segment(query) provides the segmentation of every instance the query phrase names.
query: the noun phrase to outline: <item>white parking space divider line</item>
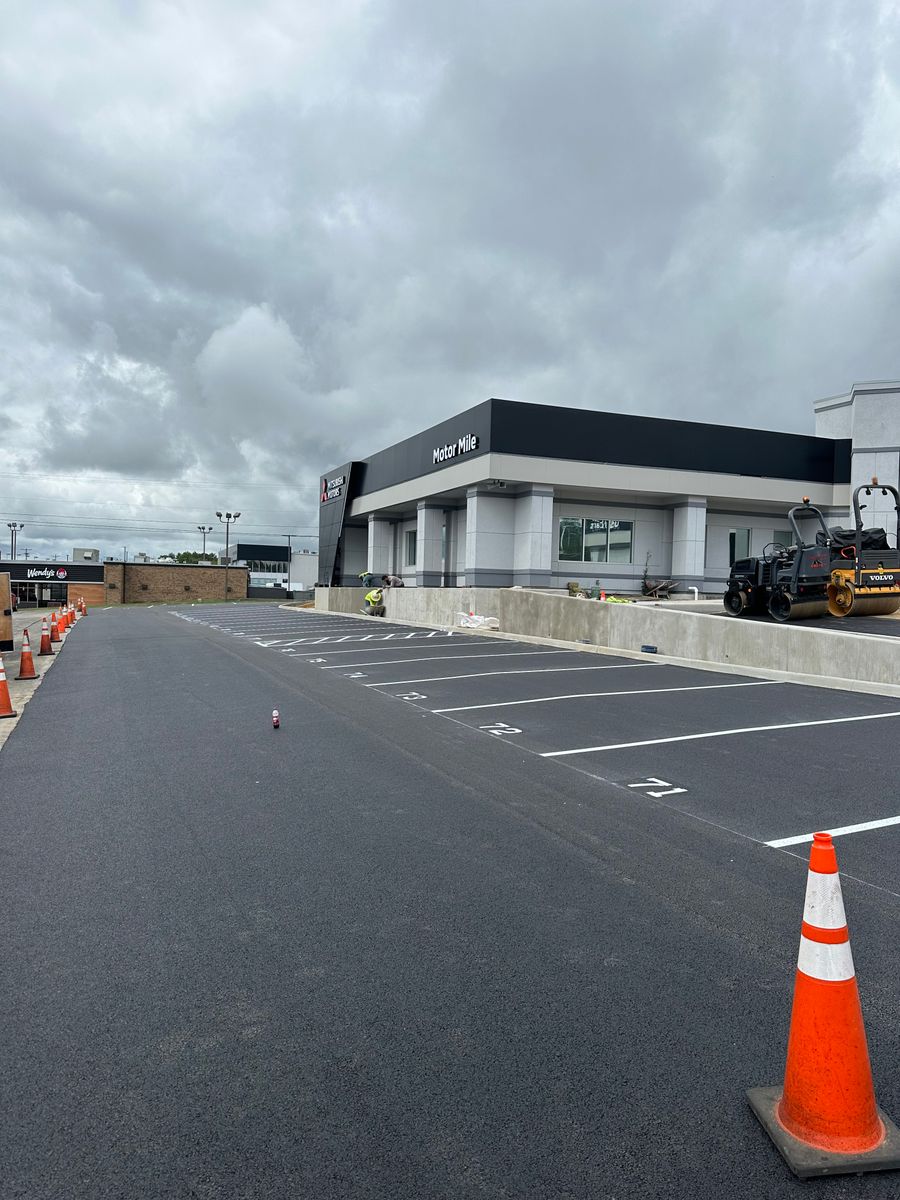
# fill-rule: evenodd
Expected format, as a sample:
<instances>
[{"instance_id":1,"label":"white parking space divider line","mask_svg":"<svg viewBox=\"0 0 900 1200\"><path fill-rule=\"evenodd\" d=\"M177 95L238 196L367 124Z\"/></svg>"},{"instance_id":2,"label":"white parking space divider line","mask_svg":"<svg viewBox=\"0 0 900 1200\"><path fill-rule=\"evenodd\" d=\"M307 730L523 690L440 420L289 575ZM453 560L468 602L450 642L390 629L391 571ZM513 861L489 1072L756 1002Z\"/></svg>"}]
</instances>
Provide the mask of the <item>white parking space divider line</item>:
<instances>
[{"instance_id":1,"label":"white parking space divider line","mask_svg":"<svg viewBox=\"0 0 900 1200\"><path fill-rule=\"evenodd\" d=\"M691 734L662 738L541 753L541 757L562 757L649 746L746 734L821 726L900 717L900 711L820 720L753 727L739 728Z\"/></svg>"},{"instance_id":2,"label":"white parking space divider line","mask_svg":"<svg viewBox=\"0 0 900 1200\"><path fill-rule=\"evenodd\" d=\"M842 827L820 831L829 834L833 837L846 835L893 826L900 825L900 815L887 818L880 819ZM783 848L812 842L815 833L811 833L773 840L765 843L770 848Z\"/></svg>"},{"instance_id":3,"label":"white parking space divider line","mask_svg":"<svg viewBox=\"0 0 900 1200\"><path fill-rule=\"evenodd\" d=\"M643 663L626 663L607 666L545 668L524 669L505 671L495 671L466 674L382 682L366 684L365 687L381 687L428 682L440 682L450 680L489 677L504 675L515 675L541 673L555 673L577 671L587 671L638 668L647 665Z\"/></svg>"},{"instance_id":4,"label":"white parking space divider line","mask_svg":"<svg viewBox=\"0 0 900 1200\"><path fill-rule=\"evenodd\" d=\"M737 683L710 685L699 685L665 688L656 688L635 690L574 694L465 706L429 710L436 714L451 713L545 703L556 701L577 700L591 698L650 695L680 692L687 692L746 687L781 685L779 681L762 680L745 683Z\"/></svg>"},{"instance_id":5,"label":"white parking space divider line","mask_svg":"<svg viewBox=\"0 0 900 1200\"><path fill-rule=\"evenodd\" d=\"M505 652L482 653L462 655L449 655L427 656L411 659L396 659L368 661L364 663L350 664L343 663L328 667L324 667L323 670L334 669L343 669L356 666L393 665L412 662L445 661L458 661L462 658L469 659L476 659L496 657L531 656L542 656L550 654L570 654L576 652L570 651L519 651Z\"/></svg>"},{"instance_id":6,"label":"white parking space divider line","mask_svg":"<svg viewBox=\"0 0 900 1200\"><path fill-rule=\"evenodd\" d=\"M382 645L360 646L348 649L330 651L328 655L371 653L384 652L387 648L392 652L408 651L414 653L419 653L422 648L411 644L406 646L395 643L389 648ZM473 645L479 645L483 643L474 639L468 641L459 639L453 643L446 643L440 648L466 650L471 649ZM461 654L447 657L457 657L466 658L472 656L465 654ZM572 651L554 651L551 653L577 653ZM404 659L396 661L419 661L415 659ZM377 635L369 635L373 638Z\"/></svg>"}]
</instances>

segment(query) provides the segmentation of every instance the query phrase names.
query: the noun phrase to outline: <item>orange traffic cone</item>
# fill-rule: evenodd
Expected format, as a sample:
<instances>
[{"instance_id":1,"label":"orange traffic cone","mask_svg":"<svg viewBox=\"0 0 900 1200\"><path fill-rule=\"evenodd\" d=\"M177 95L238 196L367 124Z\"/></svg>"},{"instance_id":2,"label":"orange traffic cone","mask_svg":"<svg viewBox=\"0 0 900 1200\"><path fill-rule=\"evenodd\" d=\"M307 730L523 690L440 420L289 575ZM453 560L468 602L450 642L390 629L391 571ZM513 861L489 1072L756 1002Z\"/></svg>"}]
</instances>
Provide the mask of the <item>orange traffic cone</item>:
<instances>
[{"instance_id":1,"label":"orange traffic cone","mask_svg":"<svg viewBox=\"0 0 900 1200\"><path fill-rule=\"evenodd\" d=\"M606 601L606 594L604 590L601 590L600 596L600 600L602 601Z\"/></svg>"},{"instance_id":2,"label":"orange traffic cone","mask_svg":"<svg viewBox=\"0 0 900 1200\"><path fill-rule=\"evenodd\" d=\"M35 670L28 632L26 628L23 632L21 650L19 672L16 678L20 680L30 680L39 678Z\"/></svg>"},{"instance_id":3,"label":"orange traffic cone","mask_svg":"<svg viewBox=\"0 0 900 1200\"><path fill-rule=\"evenodd\" d=\"M833 840L828 833L815 833L811 852L783 1089L774 1087L752 1088L748 1093L750 1105L793 1172L800 1178L900 1168L900 1130L877 1108Z\"/></svg>"},{"instance_id":4,"label":"orange traffic cone","mask_svg":"<svg viewBox=\"0 0 900 1200\"><path fill-rule=\"evenodd\" d=\"M69 623L68 612L66 606L62 606L58 616L58 629L61 634L67 631Z\"/></svg>"},{"instance_id":5,"label":"orange traffic cone","mask_svg":"<svg viewBox=\"0 0 900 1200\"><path fill-rule=\"evenodd\" d=\"M51 643L51 636L46 615L42 621L42 625L41 638L38 656L46 656L54 654Z\"/></svg>"},{"instance_id":6,"label":"orange traffic cone","mask_svg":"<svg viewBox=\"0 0 900 1200\"><path fill-rule=\"evenodd\" d=\"M88 612L86 603L83 599L81 603L81 608L82 616L86 616Z\"/></svg>"},{"instance_id":7,"label":"orange traffic cone","mask_svg":"<svg viewBox=\"0 0 900 1200\"><path fill-rule=\"evenodd\" d=\"M76 623L78 615L76 611L75 605L70 603L68 610L68 620L70 625L74 625Z\"/></svg>"},{"instance_id":8,"label":"orange traffic cone","mask_svg":"<svg viewBox=\"0 0 900 1200\"><path fill-rule=\"evenodd\" d=\"M0 657L0 718L13 717L17 715L15 710L12 707L9 690L2 659Z\"/></svg>"},{"instance_id":9,"label":"orange traffic cone","mask_svg":"<svg viewBox=\"0 0 900 1200\"><path fill-rule=\"evenodd\" d=\"M51 642L62 642L56 612L51 613L50 628L50 638Z\"/></svg>"}]
</instances>

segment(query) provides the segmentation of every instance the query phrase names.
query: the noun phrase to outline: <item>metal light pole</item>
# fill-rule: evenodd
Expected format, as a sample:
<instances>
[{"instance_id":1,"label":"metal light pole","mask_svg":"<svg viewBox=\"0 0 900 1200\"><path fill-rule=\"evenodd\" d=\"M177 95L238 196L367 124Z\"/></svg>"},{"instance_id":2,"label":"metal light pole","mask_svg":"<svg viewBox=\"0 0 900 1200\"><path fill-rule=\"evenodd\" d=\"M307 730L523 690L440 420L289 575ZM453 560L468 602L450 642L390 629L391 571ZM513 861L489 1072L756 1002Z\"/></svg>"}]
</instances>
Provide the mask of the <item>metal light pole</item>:
<instances>
[{"instance_id":1,"label":"metal light pole","mask_svg":"<svg viewBox=\"0 0 900 1200\"><path fill-rule=\"evenodd\" d=\"M292 574L292 537L299 535L289 534L284 535L288 541L289 553L287 569L287 590L291 590Z\"/></svg>"},{"instance_id":2,"label":"metal light pole","mask_svg":"<svg viewBox=\"0 0 900 1200\"><path fill-rule=\"evenodd\" d=\"M25 527L22 523L11 522L7 522L7 526L10 530L10 554L11 560L15 561L17 550L17 532Z\"/></svg>"},{"instance_id":3,"label":"metal light pole","mask_svg":"<svg viewBox=\"0 0 900 1200\"><path fill-rule=\"evenodd\" d=\"M206 538L208 533L212 532L213 528L212 526L207 527L207 526L202 525L197 527L203 537L203 544L202 555L205 560L206 553Z\"/></svg>"},{"instance_id":4,"label":"metal light pole","mask_svg":"<svg viewBox=\"0 0 900 1200\"><path fill-rule=\"evenodd\" d=\"M230 525L238 519L241 515L239 511L234 513L217 511L216 516L226 527L225 569L225 598L227 602L228 590L229 545L230 537Z\"/></svg>"}]
</instances>

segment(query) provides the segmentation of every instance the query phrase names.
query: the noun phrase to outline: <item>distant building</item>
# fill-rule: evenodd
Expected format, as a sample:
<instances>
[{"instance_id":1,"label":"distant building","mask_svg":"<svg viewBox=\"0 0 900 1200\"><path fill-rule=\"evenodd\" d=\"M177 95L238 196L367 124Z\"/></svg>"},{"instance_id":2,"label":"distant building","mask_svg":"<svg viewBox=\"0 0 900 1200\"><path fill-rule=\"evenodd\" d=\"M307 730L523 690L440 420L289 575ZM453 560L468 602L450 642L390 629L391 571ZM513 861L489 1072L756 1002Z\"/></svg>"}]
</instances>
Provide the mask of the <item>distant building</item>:
<instances>
[{"instance_id":1,"label":"distant building","mask_svg":"<svg viewBox=\"0 0 900 1200\"><path fill-rule=\"evenodd\" d=\"M303 550L291 553L287 544L239 543L235 547L233 563L247 568L250 573L250 586L255 593L262 589L276 589L286 593L311 589L317 581L318 569L318 553Z\"/></svg>"}]
</instances>

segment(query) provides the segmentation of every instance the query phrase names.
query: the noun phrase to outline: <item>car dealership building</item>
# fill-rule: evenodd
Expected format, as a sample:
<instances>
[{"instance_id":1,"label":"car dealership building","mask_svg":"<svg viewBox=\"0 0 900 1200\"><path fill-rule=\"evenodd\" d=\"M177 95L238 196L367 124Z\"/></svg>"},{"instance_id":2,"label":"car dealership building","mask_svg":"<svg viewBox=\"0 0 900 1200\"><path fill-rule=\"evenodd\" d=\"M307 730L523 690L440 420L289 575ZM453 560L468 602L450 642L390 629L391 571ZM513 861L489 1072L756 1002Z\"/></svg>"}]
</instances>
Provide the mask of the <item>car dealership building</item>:
<instances>
[{"instance_id":1,"label":"car dealership building","mask_svg":"<svg viewBox=\"0 0 900 1200\"><path fill-rule=\"evenodd\" d=\"M332 586L356 584L360 571L400 574L407 586L520 586L564 588L571 579L625 593L640 591L642 577L665 578L709 594L721 593L732 561L790 538L786 511L807 496L831 524L847 524L852 487L877 477L897 487L900 470L900 382L856 384L848 393L815 403L815 435L802 435L491 399L370 457L331 469L321 476L319 583ZM865 523L884 525L893 536L893 509L880 512L874 496Z\"/></svg>"}]
</instances>

